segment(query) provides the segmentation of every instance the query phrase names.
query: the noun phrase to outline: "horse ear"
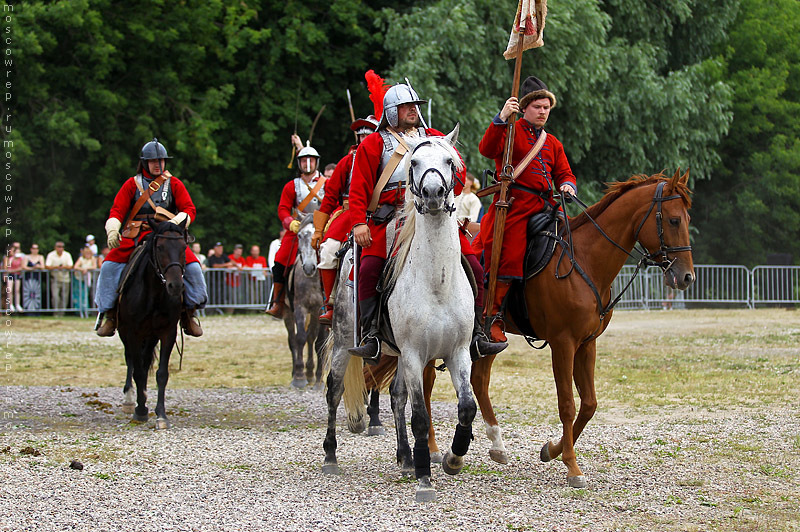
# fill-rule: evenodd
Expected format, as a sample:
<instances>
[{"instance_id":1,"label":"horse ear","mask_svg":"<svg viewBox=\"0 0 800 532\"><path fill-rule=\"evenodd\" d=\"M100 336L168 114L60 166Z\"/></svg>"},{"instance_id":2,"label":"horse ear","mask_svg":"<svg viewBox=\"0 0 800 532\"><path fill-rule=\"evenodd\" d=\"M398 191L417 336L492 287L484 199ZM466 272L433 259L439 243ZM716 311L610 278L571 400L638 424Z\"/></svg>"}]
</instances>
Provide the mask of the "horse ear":
<instances>
[{"instance_id":1,"label":"horse ear","mask_svg":"<svg viewBox=\"0 0 800 532\"><path fill-rule=\"evenodd\" d=\"M185 231L187 229L186 225L188 220L188 218L185 218L180 222L179 227Z\"/></svg>"},{"instance_id":2,"label":"horse ear","mask_svg":"<svg viewBox=\"0 0 800 532\"><path fill-rule=\"evenodd\" d=\"M679 181L680 177L680 168L678 168L675 172L671 179L669 181L670 188L674 189Z\"/></svg>"},{"instance_id":3,"label":"horse ear","mask_svg":"<svg viewBox=\"0 0 800 532\"><path fill-rule=\"evenodd\" d=\"M684 175L680 178L679 182L683 184L688 186L689 176L690 172L688 168Z\"/></svg>"},{"instance_id":4,"label":"horse ear","mask_svg":"<svg viewBox=\"0 0 800 532\"><path fill-rule=\"evenodd\" d=\"M457 123L452 131L445 137L447 141L452 145L450 146L455 146L458 136L460 128L460 123Z\"/></svg>"},{"instance_id":5,"label":"horse ear","mask_svg":"<svg viewBox=\"0 0 800 532\"><path fill-rule=\"evenodd\" d=\"M156 231L158 226L158 225L154 220L153 218L149 217L147 219L149 225L153 231Z\"/></svg>"}]
</instances>

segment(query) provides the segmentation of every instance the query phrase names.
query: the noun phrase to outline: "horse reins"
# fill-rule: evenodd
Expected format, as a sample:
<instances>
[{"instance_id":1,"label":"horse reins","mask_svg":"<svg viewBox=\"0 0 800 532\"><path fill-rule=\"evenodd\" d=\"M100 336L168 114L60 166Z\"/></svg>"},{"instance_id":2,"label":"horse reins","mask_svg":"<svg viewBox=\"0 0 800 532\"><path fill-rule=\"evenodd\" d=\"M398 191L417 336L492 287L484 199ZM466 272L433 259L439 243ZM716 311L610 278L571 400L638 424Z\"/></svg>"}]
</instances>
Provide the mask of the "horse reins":
<instances>
[{"instance_id":1,"label":"horse reins","mask_svg":"<svg viewBox=\"0 0 800 532\"><path fill-rule=\"evenodd\" d=\"M169 235L155 234L153 237L153 245L154 249L150 257L150 261L160 279L162 284L166 284L165 274L171 267L176 266L181 269L181 276L183 277L185 273L185 265L177 261L170 262L167 266L162 269L159 262L156 260L157 250L155 246L156 242L159 238L170 239L181 239L186 242L187 240L185 235L181 236L173 236Z\"/></svg>"},{"instance_id":2,"label":"horse reins","mask_svg":"<svg viewBox=\"0 0 800 532\"><path fill-rule=\"evenodd\" d=\"M572 267L566 275L560 276L556 272L556 278L562 278L568 276L573 267L587 283L593 292L597 301L600 314L601 323L607 313L611 311L631 285L643 267L652 266L659 266L663 273L667 272L677 258L669 259L669 253L691 251L692 246L667 246L664 240L662 204L666 201L683 198L677 194L663 197L663 190L666 182L662 181L657 184L655 193L648 210L638 225L634 236L636 243L640 245L642 249L638 249L635 244L633 250L639 254L638 258L614 241L586 211L588 206L575 196L569 195L581 208L584 214L592 223L604 238L631 258L637 261L636 268L631 278L616 298L610 301L608 305L603 305L601 297L595 285L576 261L572 252L572 240L568 221L566 225L569 236L569 245L564 244L564 240L559 237L562 246L562 255L559 259L559 263L565 252L569 255ZM660 246L658 251L649 253L644 245L639 242L639 234L645 222L649 217L654 208L656 208L656 223ZM664 260L655 260L662 255Z\"/></svg>"}]
</instances>

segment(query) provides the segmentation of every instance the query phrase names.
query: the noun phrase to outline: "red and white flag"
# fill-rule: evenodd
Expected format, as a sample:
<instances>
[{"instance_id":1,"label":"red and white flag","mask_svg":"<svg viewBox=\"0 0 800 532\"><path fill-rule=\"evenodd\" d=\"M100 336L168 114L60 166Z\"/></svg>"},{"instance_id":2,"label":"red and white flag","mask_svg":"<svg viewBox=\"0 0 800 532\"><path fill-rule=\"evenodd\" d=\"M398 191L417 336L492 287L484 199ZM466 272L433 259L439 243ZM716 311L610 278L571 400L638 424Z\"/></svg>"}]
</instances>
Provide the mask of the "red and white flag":
<instances>
[{"instance_id":1,"label":"red and white flag","mask_svg":"<svg viewBox=\"0 0 800 532\"><path fill-rule=\"evenodd\" d=\"M523 51L532 48L543 46L543 31L545 24L545 18L547 13L546 0L520 0L518 6L514 23L507 48L503 55L507 59L513 59L516 55L517 47L521 32L524 34Z\"/></svg>"}]
</instances>

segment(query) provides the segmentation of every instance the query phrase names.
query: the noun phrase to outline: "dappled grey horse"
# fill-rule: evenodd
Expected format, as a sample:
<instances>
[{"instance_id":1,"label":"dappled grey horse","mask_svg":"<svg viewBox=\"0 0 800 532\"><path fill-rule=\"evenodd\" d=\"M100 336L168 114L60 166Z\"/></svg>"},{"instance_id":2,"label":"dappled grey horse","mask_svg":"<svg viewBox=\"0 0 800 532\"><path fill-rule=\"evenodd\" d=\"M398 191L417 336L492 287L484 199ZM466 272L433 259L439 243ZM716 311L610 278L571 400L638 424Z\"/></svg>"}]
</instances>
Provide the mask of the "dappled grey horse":
<instances>
[{"instance_id":1,"label":"dappled grey horse","mask_svg":"<svg viewBox=\"0 0 800 532\"><path fill-rule=\"evenodd\" d=\"M297 257L289 281L290 289L293 293L293 300L284 312L283 317L288 334L289 347L292 353L293 367L292 385L298 388L306 387L313 379L315 387L322 388L322 349L328 328L319 325L319 314L323 301L321 283L317 267L318 261L316 250L311 247L311 239L314 230L312 214L306 214L302 220L298 233L298 246ZM307 346L308 353L304 362L304 351ZM315 353L317 358L315 372Z\"/></svg>"}]
</instances>

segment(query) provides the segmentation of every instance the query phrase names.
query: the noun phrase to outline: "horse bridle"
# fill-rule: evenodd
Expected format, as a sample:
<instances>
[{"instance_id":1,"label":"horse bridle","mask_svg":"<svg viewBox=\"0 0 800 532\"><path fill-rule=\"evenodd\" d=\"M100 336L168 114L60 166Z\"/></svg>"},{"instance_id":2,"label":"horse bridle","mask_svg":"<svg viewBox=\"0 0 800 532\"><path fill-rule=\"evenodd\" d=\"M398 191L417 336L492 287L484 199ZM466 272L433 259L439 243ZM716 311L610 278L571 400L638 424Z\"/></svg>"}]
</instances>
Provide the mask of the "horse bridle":
<instances>
[{"instance_id":1,"label":"horse bridle","mask_svg":"<svg viewBox=\"0 0 800 532\"><path fill-rule=\"evenodd\" d=\"M445 198L454 189L456 178L455 164L451 161L450 165L451 169L451 176L449 184L442 173L437 168L429 168L423 172L418 181L421 183L429 172L435 172L440 178L445 189ZM409 172L409 188L412 194L417 198L422 199L422 192L413 177L413 165ZM416 145L408 155L410 160L418 148L428 145L434 146L433 141L427 140ZM415 200L414 203L417 213L424 214L430 210L424 205L422 205ZM446 200L442 209L450 215L456 210L455 204L448 204Z\"/></svg>"},{"instance_id":2,"label":"horse bridle","mask_svg":"<svg viewBox=\"0 0 800 532\"><path fill-rule=\"evenodd\" d=\"M162 269L158 260L157 259L158 251L157 244L157 240L161 238L166 239L172 239L176 240L179 239L187 241L186 235L172 235L154 234L153 239L153 252L151 253L150 260L154 268L162 283L162 284L166 284L166 279L165 274L171 267L176 266L181 269L181 277L185 276L185 265L177 261L170 262L167 266Z\"/></svg>"},{"instance_id":3,"label":"horse bridle","mask_svg":"<svg viewBox=\"0 0 800 532\"><path fill-rule=\"evenodd\" d=\"M634 235L636 241L646 250L645 246L639 242L639 234L645 222L655 207L656 209L656 222L657 230L660 246L658 251L645 254L640 251L652 265L656 265L660 267L664 273L670 268L677 258L670 260L669 253L688 251L692 250L692 246L667 246L664 240L662 206L663 202L676 199L682 199L679 194L663 197L663 191L666 181L660 181L657 186L655 193L648 210L639 224ZM660 256L664 256L662 261L656 260Z\"/></svg>"}]
</instances>

